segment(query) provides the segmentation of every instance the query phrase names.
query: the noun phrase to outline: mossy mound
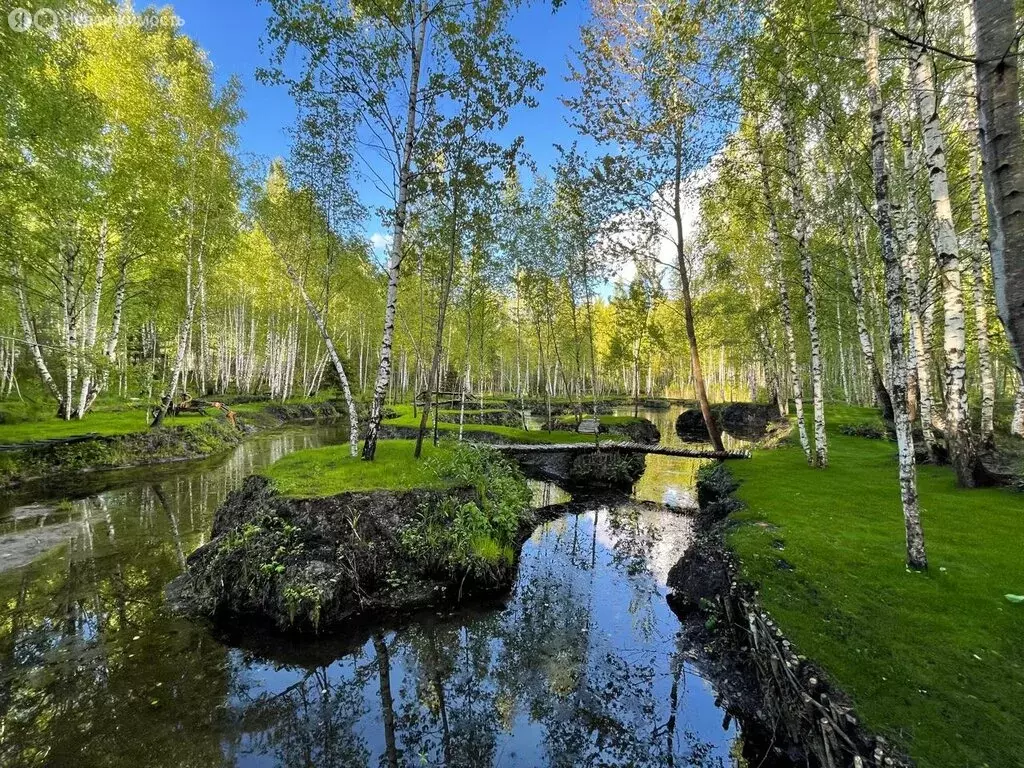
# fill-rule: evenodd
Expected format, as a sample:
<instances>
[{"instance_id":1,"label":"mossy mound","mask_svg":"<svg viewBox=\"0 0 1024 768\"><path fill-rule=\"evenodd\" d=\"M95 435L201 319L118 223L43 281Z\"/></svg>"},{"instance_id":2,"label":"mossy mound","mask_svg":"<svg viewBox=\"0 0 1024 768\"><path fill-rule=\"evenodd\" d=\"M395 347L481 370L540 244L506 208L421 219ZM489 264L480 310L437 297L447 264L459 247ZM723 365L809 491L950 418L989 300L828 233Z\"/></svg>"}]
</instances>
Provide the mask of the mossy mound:
<instances>
[{"instance_id":1,"label":"mossy mound","mask_svg":"<svg viewBox=\"0 0 1024 768\"><path fill-rule=\"evenodd\" d=\"M753 442L759 441L768 436L771 431L785 420L780 417L776 406L769 404L743 403L732 403L712 406L712 413L716 420L720 429L732 437ZM707 441L708 437L702 413L699 408L692 408L682 412L676 419L676 430L680 437L689 440Z\"/></svg>"},{"instance_id":2,"label":"mossy mound","mask_svg":"<svg viewBox=\"0 0 1024 768\"><path fill-rule=\"evenodd\" d=\"M267 477L252 476L228 498L215 515L211 541L189 557L187 571L168 587L168 599L177 610L221 622L261 624L281 631L328 630L362 615L397 614L435 604L509 589L514 579L519 548L534 526L529 490L520 471L493 451L457 446L428 459L438 477L447 479L448 487L339 493L321 498L284 497Z\"/></svg>"},{"instance_id":3,"label":"mossy mound","mask_svg":"<svg viewBox=\"0 0 1024 768\"><path fill-rule=\"evenodd\" d=\"M603 433L606 429L608 433L622 435L632 441L641 443L656 444L660 442L661 434L657 426L648 419L641 417L604 417L600 420Z\"/></svg>"},{"instance_id":4,"label":"mossy mound","mask_svg":"<svg viewBox=\"0 0 1024 768\"><path fill-rule=\"evenodd\" d=\"M441 411L438 420L441 423L457 425L461 423L468 424L522 428L524 423L522 413L515 410L471 410L467 409L463 415L458 410L448 411Z\"/></svg>"}]
</instances>

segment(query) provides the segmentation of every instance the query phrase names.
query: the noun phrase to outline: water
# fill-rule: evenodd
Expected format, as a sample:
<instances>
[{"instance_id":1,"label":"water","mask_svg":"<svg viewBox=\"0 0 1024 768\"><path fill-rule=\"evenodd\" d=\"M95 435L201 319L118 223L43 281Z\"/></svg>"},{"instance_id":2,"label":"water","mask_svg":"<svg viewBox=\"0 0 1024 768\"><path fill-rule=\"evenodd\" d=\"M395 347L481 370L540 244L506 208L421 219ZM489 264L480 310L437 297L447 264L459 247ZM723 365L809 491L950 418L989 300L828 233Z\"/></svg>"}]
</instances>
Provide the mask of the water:
<instances>
[{"instance_id":1,"label":"water","mask_svg":"<svg viewBox=\"0 0 1024 768\"><path fill-rule=\"evenodd\" d=\"M697 471L704 462L700 460L647 454L644 474L634 488L634 495L639 499L657 503L681 510L697 510L697 502L695 488ZM661 434L660 444L668 447L689 448L699 451L710 451L710 443L689 442L682 439L675 430L675 420L683 409L680 405L668 409L638 409L636 415L648 419L657 426ZM722 434L723 442L727 450L738 450L748 447L750 443ZM629 406L614 410L616 416L634 416L634 410Z\"/></svg>"},{"instance_id":2,"label":"water","mask_svg":"<svg viewBox=\"0 0 1024 768\"><path fill-rule=\"evenodd\" d=\"M627 500L579 505L537 531L524 548L518 583L504 604L418 618L404 626L362 630L334 640L225 644L207 626L168 615L162 602L162 587L182 570L186 555L207 539L214 509L245 476L292 450L345 440L337 429L296 429L251 441L220 461L98 476L74 488L35 488L9 500L0 513L0 554L16 550L29 562L0 559L0 766L579 766L735 765L743 739L717 706L713 689L689 664L678 621L665 604L665 576L691 540L690 521L661 507ZM562 503L566 498L552 486L534 486L536 503ZM35 537L35 545L8 546Z\"/></svg>"}]
</instances>

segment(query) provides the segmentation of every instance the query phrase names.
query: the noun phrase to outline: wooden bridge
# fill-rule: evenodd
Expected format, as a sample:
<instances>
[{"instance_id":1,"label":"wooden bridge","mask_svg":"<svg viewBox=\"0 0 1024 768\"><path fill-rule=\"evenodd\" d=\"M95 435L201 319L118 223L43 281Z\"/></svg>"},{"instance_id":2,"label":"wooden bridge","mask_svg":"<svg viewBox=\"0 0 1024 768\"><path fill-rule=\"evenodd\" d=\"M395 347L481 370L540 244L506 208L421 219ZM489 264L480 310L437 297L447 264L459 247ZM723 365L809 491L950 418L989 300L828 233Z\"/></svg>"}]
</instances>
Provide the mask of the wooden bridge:
<instances>
[{"instance_id":1,"label":"wooden bridge","mask_svg":"<svg viewBox=\"0 0 1024 768\"><path fill-rule=\"evenodd\" d=\"M605 441L558 444L485 444L489 447L510 455L567 454L579 454L597 451L611 451L649 454L687 458L719 460L742 459L749 459L751 455L749 451L704 451L687 448L678 448L652 444L627 441Z\"/></svg>"}]
</instances>

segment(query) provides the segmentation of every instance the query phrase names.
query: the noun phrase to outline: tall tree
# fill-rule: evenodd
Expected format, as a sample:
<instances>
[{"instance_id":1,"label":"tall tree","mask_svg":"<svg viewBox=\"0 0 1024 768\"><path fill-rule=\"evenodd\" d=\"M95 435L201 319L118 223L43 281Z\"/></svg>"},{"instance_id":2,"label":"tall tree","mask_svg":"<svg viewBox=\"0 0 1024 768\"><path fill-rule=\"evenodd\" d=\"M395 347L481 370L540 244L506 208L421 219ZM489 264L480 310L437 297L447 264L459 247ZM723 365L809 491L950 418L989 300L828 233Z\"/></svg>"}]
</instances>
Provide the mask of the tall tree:
<instances>
[{"instance_id":1,"label":"tall tree","mask_svg":"<svg viewBox=\"0 0 1024 768\"><path fill-rule=\"evenodd\" d=\"M800 159L802 144L798 137L790 99L798 98L795 94L785 93L783 97L782 123L786 146L786 168L794 225L793 235L800 258L802 282L807 315L811 349L811 375L815 438L812 465L823 468L828 466L828 449L825 425L824 402L823 363L818 322L812 256L809 244L809 232Z\"/></svg>"},{"instance_id":2,"label":"tall tree","mask_svg":"<svg viewBox=\"0 0 1024 768\"><path fill-rule=\"evenodd\" d=\"M886 158L887 132L883 110L879 66L879 32L874 23L874 8L869 8L865 58L871 129L871 157L876 219L879 228L885 273L885 290L888 313L889 349L892 362L892 381L891 388L899 458L899 477L906 538L907 563L912 568L924 570L927 566L923 530L921 524L916 482L916 470L912 429L907 402L906 354L904 340L905 306L903 295L904 284L889 202L889 179Z\"/></svg>"},{"instance_id":3,"label":"tall tree","mask_svg":"<svg viewBox=\"0 0 1024 768\"><path fill-rule=\"evenodd\" d=\"M723 450L721 435L712 413L705 380L695 322L692 279L692 249L685 226L684 195L694 184L696 171L709 161L715 141L707 131L708 92L713 93L719 82L707 73L716 71L701 44L701 33L709 33L720 13L724 25L727 8L677 6L667 12L655 7L641 9L623 0L601 0L592 4L593 21L582 29L579 66L572 66L570 79L581 87L579 94L566 100L576 114L576 127L599 142L613 145L629 155L638 168L637 179L650 205L665 217L664 239L673 247L673 267L678 273L690 362L697 397L713 448Z\"/></svg>"},{"instance_id":4,"label":"tall tree","mask_svg":"<svg viewBox=\"0 0 1024 768\"><path fill-rule=\"evenodd\" d=\"M947 171L946 144L939 118L932 58L924 42L925 29L924 6L915 0L912 15L916 42L911 51L912 94L916 102L924 148L923 158L926 167L932 206L933 235L943 295L946 418L945 433L951 461L960 484L968 488L975 484L977 458L968 409L966 359L966 324L958 241L951 204Z\"/></svg>"},{"instance_id":5,"label":"tall tree","mask_svg":"<svg viewBox=\"0 0 1024 768\"><path fill-rule=\"evenodd\" d=\"M1013 0L974 0L976 48L975 52L979 126L986 200L989 214L989 240L997 308L1008 337L1018 370L1024 372L1024 201L1020 192L1024 187L1024 136L1021 125L1018 64L1019 48L1018 24Z\"/></svg>"}]
</instances>

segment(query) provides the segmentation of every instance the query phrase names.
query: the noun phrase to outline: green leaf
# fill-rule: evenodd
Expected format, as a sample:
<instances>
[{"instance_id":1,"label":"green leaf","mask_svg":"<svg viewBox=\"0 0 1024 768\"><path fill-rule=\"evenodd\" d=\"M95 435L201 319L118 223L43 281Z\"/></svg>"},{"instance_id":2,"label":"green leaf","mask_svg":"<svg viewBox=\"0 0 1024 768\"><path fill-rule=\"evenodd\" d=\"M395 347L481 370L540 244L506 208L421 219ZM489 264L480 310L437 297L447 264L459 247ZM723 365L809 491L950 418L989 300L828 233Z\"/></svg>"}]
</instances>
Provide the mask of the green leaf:
<instances>
[{"instance_id":1,"label":"green leaf","mask_svg":"<svg viewBox=\"0 0 1024 768\"><path fill-rule=\"evenodd\" d=\"M1024 602L1024 595L1007 594L1003 596L1010 602L1019 604Z\"/></svg>"}]
</instances>

